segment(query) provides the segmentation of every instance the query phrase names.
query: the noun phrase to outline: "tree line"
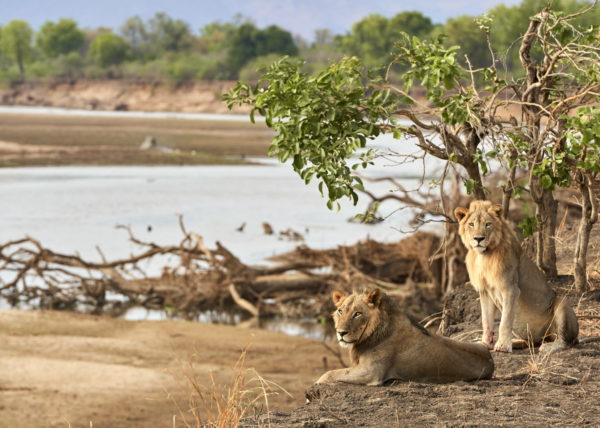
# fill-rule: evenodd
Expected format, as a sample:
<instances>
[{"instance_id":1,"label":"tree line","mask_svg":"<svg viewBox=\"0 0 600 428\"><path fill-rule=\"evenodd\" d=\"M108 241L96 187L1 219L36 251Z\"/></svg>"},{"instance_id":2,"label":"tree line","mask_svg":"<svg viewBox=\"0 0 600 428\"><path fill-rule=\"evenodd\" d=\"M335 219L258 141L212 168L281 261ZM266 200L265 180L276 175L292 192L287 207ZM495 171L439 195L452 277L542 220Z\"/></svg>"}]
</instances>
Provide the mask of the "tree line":
<instances>
[{"instance_id":1,"label":"tree line","mask_svg":"<svg viewBox=\"0 0 600 428\"><path fill-rule=\"evenodd\" d=\"M503 59L508 70L519 72L518 45L514 43L522 33L522 24L546 4L547 0L523 0L518 6L497 5L485 14L491 18L494 51L489 51L484 29L476 23L476 17L465 15L449 19L444 24L434 24L430 18L419 12L405 11L390 17L374 14L356 22L346 34L335 35L328 29L317 30L311 43L275 25L260 29L248 19L237 16L229 22L213 22L201 27L196 34L185 21L160 13L145 21L137 16L127 19L117 30L104 27L83 30L73 19L61 19L56 22L45 22L37 32L24 20L13 20L0 27L0 80L9 82L45 78L72 81L81 78L118 78L146 81L166 81L177 84L197 80L256 80L260 75L257 70L268 65L281 55L306 59L305 70L310 73L316 73L326 68L330 63L348 55L356 56L367 66L375 69L384 67L392 58L393 46L401 33L431 41L444 34L444 46L459 46L457 60L463 63L466 54L474 69L488 64L493 55ZM555 0L552 9L569 13L579 9L589 2L582 0ZM600 21L600 12L597 10L578 19L580 25L590 25ZM403 72L403 68L395 68L396 73Z\"/></svg>"}]
</instances>

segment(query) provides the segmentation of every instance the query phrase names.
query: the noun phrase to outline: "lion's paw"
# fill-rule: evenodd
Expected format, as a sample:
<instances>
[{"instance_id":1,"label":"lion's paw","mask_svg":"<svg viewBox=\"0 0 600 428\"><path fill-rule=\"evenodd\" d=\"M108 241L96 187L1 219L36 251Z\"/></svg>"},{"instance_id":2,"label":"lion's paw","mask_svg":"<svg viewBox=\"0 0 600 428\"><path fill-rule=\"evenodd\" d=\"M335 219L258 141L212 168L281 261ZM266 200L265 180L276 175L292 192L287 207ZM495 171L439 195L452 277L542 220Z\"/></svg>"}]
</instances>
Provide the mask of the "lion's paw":
<instances>
[{"instance_id":1,"label":"lion's paw","mask_svg":"<svg viewBox=\"0 0 600 428\"><path fill-rule=\"evenodd\" d=\"M500 342L499 342L494 346L494 350L495 352L508 353L512 353L512 344L507 344Z\"/></svg>"}]
</instances>

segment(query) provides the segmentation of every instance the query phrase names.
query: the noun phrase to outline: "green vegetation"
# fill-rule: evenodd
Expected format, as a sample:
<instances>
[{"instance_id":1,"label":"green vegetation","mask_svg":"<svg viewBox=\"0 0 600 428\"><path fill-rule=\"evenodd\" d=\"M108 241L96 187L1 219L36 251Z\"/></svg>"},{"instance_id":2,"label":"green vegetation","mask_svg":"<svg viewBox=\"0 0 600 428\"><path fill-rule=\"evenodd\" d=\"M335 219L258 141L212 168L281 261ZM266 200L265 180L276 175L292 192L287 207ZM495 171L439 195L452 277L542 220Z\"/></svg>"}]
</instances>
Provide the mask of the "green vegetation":
<instances>
[{"instance_id":1,"label":"green vegetation","mask_svg":"<svg viewBox=\"0 0 600 428\"><path fill-rule=\"evenodd\" d=\"M32 54L31 39L32 41L33 32L27 22L20 20L14 20L1 29L0 38L1 53L8 59L14 61L19 71L19 80L25 80L25 64L30 58Z\"/></svg>"},{"instance_id":2,"label":"green vegetation","mask_svg":"<svg viewBox=\"0 0 600 428\"><path fill-rule=\"evenodd\" d=\"M41 28L37 36L36 45L43 54L49 58L55 58L61 55L65 55L80 50L85 42L85 33L79 29L76 22L70 19L60 19L58 23L46 22Z\"/></svg>"},{"instance_id":3,"label":"green vegetation","mask_svg":"<svg viewBox=\"0 0 600 428\"><path fill-rule=\"evenodd\" d=\"M57 22L47 22L35 33L25 21L15 20L6 24L0 33L0 81L13 82L29 79L73 80L79 78L106 78L177 84L199 80L258 79L257 69L271 63L276 57L285 55L305 59L304 71L314 75L326 69L330 63L346 56L357 56L365 66L381 71L392 59L395 43L403 33L425 40L436 40L440 34L446 34L443 45L460 47L456 58L464 67L466 54L473 68L484 67L491 62L492 55L503 62L509 72L519 73L518 41L529 18L546 4L548 0L522 0L521 4L513 6L498 5L487 12L492 19L489 34L475 22L475 16L460 16L443 23L433 23L430 18L417 11L402 11L394 16L370 15L355 23L347 34L334 35L327 28L316 31L314 41L310 43L275 25L262 29L243 17L237 16L230 22L212 22L195 31L185 22L160 13L145 21L137 16L128 19L118 28L81 29L73 19L61 19ZM553 10L570 13L589 3L585 0L553 0ZM577 18L577 24L583 27L600 22L600 9ZM396 81L405 69L396 62L389 79ZM486 36L493 42L493 51L489 51Z\"/></svg>"},{"instance_id":4,"label":"green vegetation","mask_svg":"<svg viewBox=\"0 0 600 428\"><path fill-rule=\"evenodd\" d=\"M444 35L422 38L400 32L387 71L397 64L404 72L392 82L389 73L371 72L355 57L346 57L313 76L303 72L300 62L285 58L272 64L256 86L241 82L225 96L229 105L246 104L252 107L251 120L256 111L265 117L267 125L276 131L269 151L283 161L293 158L293 169L307 182L316 177L331 209L339 199L346 197L356 201L363 184L351 169L368 166L375 152L363 150L368 140L384 132L415 141L422 152L421 157L432 156L447 162L439 181L443 183L449 171L455 171L463 181L466 191L481 200L491 196L491 184L500 181L503 210L507 214L511 198L518 198L524 189L536 208L536 218L524 224L530 233L536 228L537 264L550 276L556 276L556 246L557 206L553 190L576 183L581 196L583 213L575 265L575 282L581 292L587 287L585 263L590 231L599 214L593 186L600 173L600 110L597 106L600 92L600 19L589 21L598 15L597 3L557 1L563 10L540 9L521 23L520 36L509 45L519 54L515 63L510 55L500 56L494 43L494 18L482 17L474 24L483 36L478 38L466 29L468 19L460 17L448 22L452 38L471 41L461 46L451 45ZM360 30L381 31L384 17L370 16ZM425 89L428 105L412 97L415 87ZM517 12L536 2L526 0L512 11ZM451 216L451 211L443 212L428 210L429 215ZM398 166L415 157L398 155ZM578 5L582 8L573 15L562 11ZM466 45L476 57L464 56Z\"/></svg>"}]
</instances>

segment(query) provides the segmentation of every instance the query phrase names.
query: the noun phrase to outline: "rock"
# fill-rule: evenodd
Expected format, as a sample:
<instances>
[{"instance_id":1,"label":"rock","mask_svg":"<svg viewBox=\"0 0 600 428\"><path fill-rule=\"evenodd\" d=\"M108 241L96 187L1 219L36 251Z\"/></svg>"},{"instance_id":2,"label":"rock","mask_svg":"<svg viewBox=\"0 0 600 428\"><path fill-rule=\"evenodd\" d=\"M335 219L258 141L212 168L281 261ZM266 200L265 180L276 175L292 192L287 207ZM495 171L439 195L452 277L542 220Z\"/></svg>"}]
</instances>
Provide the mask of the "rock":
<instances>
[{"instance_id":1,"label":"rock","mask_svg":"<svg viewBox=\"0 0 600 428\"><path fill-rule=\"evenodd\" d=\"M151 136L147 136L141 144L139 148L141 150L146 150L155 149L157 146L157 141L155 137Z\"/></svg>"}]
</instances>

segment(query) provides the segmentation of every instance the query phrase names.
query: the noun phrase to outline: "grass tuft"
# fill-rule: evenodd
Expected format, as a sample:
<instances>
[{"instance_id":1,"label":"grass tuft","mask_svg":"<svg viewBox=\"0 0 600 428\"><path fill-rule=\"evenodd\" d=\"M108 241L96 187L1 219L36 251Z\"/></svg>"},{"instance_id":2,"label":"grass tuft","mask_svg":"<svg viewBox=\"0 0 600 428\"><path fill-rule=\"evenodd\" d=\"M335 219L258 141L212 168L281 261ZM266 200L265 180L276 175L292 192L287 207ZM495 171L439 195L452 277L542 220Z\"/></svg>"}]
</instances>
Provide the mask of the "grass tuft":
<instances>
[{"instance_id":1,"label":"grass tuft","mask_svg":"<svg viewBox=\"0 0 600 428\"><path fill-rule=\"evenodd\" d=\"M182 403L173 398L174 403L179 411L179 416L184 426L189 427L229 428L238 427L244 418L253 421L252 426L270 426L270 417L269 396L282 392L291 396L285 389L273 382L266 380L253 369L246 367L246 361L247 349L244 348L234 367L231 381L225 384L220 384L216 381L213 371L209 372L207 378L203 381L194 366L194 362L191 358L186 361L182 368L182 375L180 379L186 400ZM176 414L173 418L173 427L177 427L177 419Z\"/></svg>"}]
</instances>

